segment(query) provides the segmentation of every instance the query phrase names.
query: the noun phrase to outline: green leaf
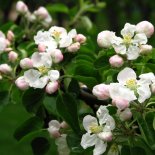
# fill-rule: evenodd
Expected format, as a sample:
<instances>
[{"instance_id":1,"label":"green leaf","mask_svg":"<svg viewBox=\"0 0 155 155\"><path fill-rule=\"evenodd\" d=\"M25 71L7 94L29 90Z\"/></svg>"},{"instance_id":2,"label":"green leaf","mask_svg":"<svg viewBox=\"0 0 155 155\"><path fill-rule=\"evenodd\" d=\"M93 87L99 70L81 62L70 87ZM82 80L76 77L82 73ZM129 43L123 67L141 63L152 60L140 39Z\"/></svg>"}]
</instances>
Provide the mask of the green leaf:
<instances>
[{"instance_id":1,"label":"green leaf","mask_svg":"<svg viewBox=\"0 0 155 155\"><path fill-rule=\"evenodd\" d=\"M28 89L24 94L22 98L22 102L28 112L36 113L40 106L43 100L44 96L44 90L40 89Z\"/></svg>"},{"instance_id":2,"label":"green leaf","mask_svg":"<svg viewBox=\"0 0 155 155\"><path fill-rule=\"evenodd\" d=\"M59 94L57 98L57 110L61 117L68 123L75 133L79 134L80 130L79 122L78 118L77 105L77 101L73 96L72 94L68 93L64 94Z\"/></svg>"},{"instance_id":3,"label":"green leaf","mask_svg":"<svg viewBox=\"0 0 155 155\"><path fill-rule=\"evenodd\" d=\"M80 93L80 87L78 81L75 79L73 77L68 87L68 92L73 93L74 93L78 96Z\"/></svg>"},{"instance_id":4,"label":"green leaf","mask_svg":"<svg viewBox=\"0 0 155 155\"><path fill-rule=\"evenodd\" d=\"M143 137L146 142L151 148L151 149L155 150L155 134L152 123L153 123L154 115L154 113L149 113L145 116L144 116L137 112L138 113L134 113L134 114L137 118L137 119L141 133Z\"/></svg>"},{"instance_id":5,"label":"green leaf","mask_svg":"<svg viewBox=\"0 0 155 155\"><path fill-rule=\"evenodd\" d=\"M55 14L55 12L66 13L66 14L69 13L69 9L68 8L65 4L61 3L57 3L55 4L49 5L46 7L49 12L52 13L54 12Z\"/></svg>"},{"instance_id":6,"label":"green leaf","mask_svg":"<svg viewBox=\"0 0 155 155\"><path fill-rule=\"evenodd\" d=\"M29 134L42 128L42 127L44 123L40 118L36 117L33 117L27 120L21 125L17 128L14 134L14 136L18 141L20 140L25 136Z\"/></svg>"},{"instance_id":7,"label":"green leaf","mask_svg":"<svg viewBox=\"0 0 155 155\"><path fill-rule=\"evenodd\" d=\"M153 127L155 131L155 118L154 116L153 123Z\"/></svg>"},{"instance_id":8,"label":"green leaf","mask_svg":"<svg viewBox=\"0 0 155 155\"><path fill-rule=\"evenodd\" d=\"M50 148L50 144L48 140L46 138L42 137L38 137L34 139L33 139L31 143L31 145L33 152L34 155L45 155L49 149Z\"/></svg>"},{"instance_id":9,"label":"green leaf","mask_svg":"<svg viewBox=\"0 0 155 155\"><path fill-rule=\"evenodd\" d=\"M43 103L45 107L49 113L57 116L58 114L56 107L56 100L57 96L45 96L45 98L43 102Z\"/></svg>"},{"instance_id":10,"label":"green leaf","mask_svg":"<svg viewBox=\"0 0 155 155\"><path fill-rule=\"evenodd\" d=\"M3 107L9 103L9 95L8 91L0 91L0 112L3 108Z\"/></svg>"},{"instance_id":11,"label":"green leaf","mask_svg":"<svg viewBox=\"0 0 155 155\"><path fill-rule=\"evenodd\" d=\"M72 134L68 134L66 140L67 138L67 143L71 151L72 152L77 153L81 153L85 150L81 147L80 142L81 144L81 137L80 137L75 134L71 133Z\"/></svg>"}]
</instances>

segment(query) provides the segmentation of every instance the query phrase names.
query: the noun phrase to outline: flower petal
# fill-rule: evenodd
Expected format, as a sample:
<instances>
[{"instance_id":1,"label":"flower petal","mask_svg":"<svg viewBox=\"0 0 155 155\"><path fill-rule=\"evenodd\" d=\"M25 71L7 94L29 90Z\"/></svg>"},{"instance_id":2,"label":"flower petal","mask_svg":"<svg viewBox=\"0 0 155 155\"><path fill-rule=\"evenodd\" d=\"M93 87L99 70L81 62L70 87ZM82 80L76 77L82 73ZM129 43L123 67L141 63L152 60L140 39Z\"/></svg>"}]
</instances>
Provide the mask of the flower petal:
<instances>
[{"instance_id":1,"label":"flower petal","mask_svg":"<svg viewBox=\"0 0 155 155\"><path fill-rule=\"evenodd\" d=\"M91 134L87 133L83 135L81 141L81 146L85 149L94 145L95 145L98 138L97 139L97 135L94 134L90 135Z\"/></svg>"},{"instance_id":2,"label":"flower petal","mask_svg":"<svg viewBox=\"0 0 155 155\"><path fill-rule=\"evenodd\" d=\"M136 30L136 26L134 25L132 25L128 23L127 22L122 30L121 29L121 34L122 36L129 35L132 37L133 37Z\"/></svg>"},{"instance_id":3,"label":"flower petal","mask_svg":"<svg viewBox=\"0 0 155 155\"><path fill-rule=\"evenodd\" d=\"M48 73L49 78L51 81L55 81L59 79L60 75L59 71L57 70L50 70Z\"/></svg>"},{"instance_id":4,"label":"flower petal","mask_svg":"<svg viewBox=\"0 0 155 155\"><path fill-rule=\"evenodd\" d=\"M142 84L139 88L138 86L137 92L139 95L138 100L141 104L142 103L147 99L150 98L151 94L151 93L149 85L145 84L143 86Z\"/></svg>"},{"instance_id":5,"label":"flower petal","mask_svg":"<svg viewBox=\"0 0 155 155\"><path fill-rule=\"evenodd\" d=\"M92 124L97 125L98 125L97 119L94 117L90 115L88 115L84 117L83 122L84 129L88 132L91 133L90 129L89 129Z\"/></svg>"},{"instance_id":6,"label":"flower petal","mask_svg":"<svg viewBox=\"0 0 155 155\"><path fill-rule=\"evenodd\" d=\"M136 34L134 38L133 43L134 44L138 45L139 44L146 44L147 42L147 38L145 34L143 33L138 33L140 34Z\"/></svg>"},{"instance_id":7,"label":"flower petal","mask_svg":"<svg viewBox=\"0 0 155 155\"><path fill-rule=\"evenodd\" d=\"M124 85L125 85L127 80L132 79L136 79L136 74L134 70L128 67L125 68L119 72L118 76L117 77L118 82Z\"/></svg>"},{"instance_id":8,"label":"flower petal","mask_svg":"<svg viewBox=\"0 0 155 155\"><path fill-rule=\"evenodd\" d=\"M151 72L149 73L142 74L139 76L140 80L139 79L138 83L143 84L150 84L155 81L155 75Z\"/></svg>"},{"instance_id":9,"label":"flower petal","mask_svg":"<svg viewBox=\"0 0 155 155\"><path fill-rule=\"evenodd\" d=\"M126 87L118 83L111 83L110 85L110 89L109 90L111 98L115 100L116 99L124 99L130 102L137 99L134 93L135 92Z\"/></svg>"},{"instance_id":10,"label":"flower petal","mask_svg":"<svg viewBox=\"0 0 155 155\"><path fill-rule=\"evenodd\" d=\"M134 60L138 58L139 57L140 49L136 46L129 46L129 47L126 54L127 54L127 59L130 60Z\"/></svg>"},{"instance_id":11,"label":"flower petal","mask_svg":"<svg viewBox=\"0 0 155 155\"><path fill-rule=\"evenodd\" d=\"M122 44L118 45L113 45L114 48L116 53L124 55L125 53L126 55L127 50L126 46Z\"/></svg>"},{"instance_id":12,"label":"flower petal","mask_svg":"<svg viewBox=\"0 0 155 155\"><path fill-rule=\"evenodd\" d=\"M107 143L103 143L105 142L103 141L102 140L98 138L96 143L95 146L94 150L93 151L93 155L101 155L106 151Z\"/></svg>"}]
</instances>

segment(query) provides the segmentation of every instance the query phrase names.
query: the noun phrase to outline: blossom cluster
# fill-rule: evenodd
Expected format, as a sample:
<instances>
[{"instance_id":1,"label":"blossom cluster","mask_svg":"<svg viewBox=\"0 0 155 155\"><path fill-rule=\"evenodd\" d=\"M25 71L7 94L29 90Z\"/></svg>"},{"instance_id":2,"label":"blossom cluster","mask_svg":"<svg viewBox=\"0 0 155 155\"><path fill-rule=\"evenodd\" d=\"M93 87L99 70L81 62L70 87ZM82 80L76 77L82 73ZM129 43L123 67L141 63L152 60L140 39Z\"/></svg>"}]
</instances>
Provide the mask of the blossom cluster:
<instances>
[{"instance_id":1,"label":"blossom cluster","mask_svg":"<svg viewBox=\"0 0 155 155\"><path fill-rule=\"evenodd\" d=\"M30 87L43 89L46 85L45 89L47 93L51 94L55 92L58 88L59 84L57 83L60 76L59 70L52 68L54 64L61 62L63 59L62 49L64 48L68 51L71 52L75 52L80 48L80 44L84 43L86 41L86 37L85 36L81 34L77 34L76 30L75 29L71 30L68 34L65 28L56 26L52 26L48 31L38 31L38 32L35 37L34 35L34 40L35 42L38 47L38 51L32 54L31 58L25 58L20 61L20 67L23 69L28 69L28 70L24 72L24 75L18 78L15 82L17 86L18 87L22 90L26 90Z\"/></svg>"},{"instance_id":2,"label":"blossom cluster","mask_svg":"<svg viewBox=\"0 0 155 155\"><path fill-rule=\"evenodd\" d=\"M152 46L147 44L148 40L154 32L154 27L150 22L146 21L142 21L136 25L133 25L129 23L126 23L124 27L121 31L121 33L122 37L117 37L115 33L111 31L108 31L108 30L100 32L98 35L97 41L99 46L105 48L114 48L116 55L112 56L109 60L110 64L115 67L120 67L123 65L124 61L124 59L131 60L136 60L140 55L149 54L152 50Z\"/></svg>"},{"instance_id":3,"label":"blossom cluster","mask_svg":"<svg viewBox=\"0 0 155 155\"><path fill-rule=\"evenodd\" d=\"M52 21L52 17L51 16L48 12L46 8L42 6L40 7L32 13L30 12L27 5L22 1L18 1L16 5L16 9L19 14L24 15L24 16L27 20L31 22L35 22L38 21L42 23L42 25L47 26L49 26L50 25Z\"/></svg>"},{"instance_id":4,"label":"blossom cluster","mask_svg":"<svg viewBox=\"0 0 155 155\"><path fill-rule=\"evenodd\" d=\"M112 141L112 130L116 129L115 128L115 122L112 116L110 115L108 110L106 106L100 106L96 114L97 116L97 118L94 117L90 115L85 116L83 120L83 124L84 128L87 132L82 136L81 145L84 149L95 145L95 147L93 151L93 155L100 155L104 153L106 151L107 143L108 142Z\"/></svg>"}]
</instances>

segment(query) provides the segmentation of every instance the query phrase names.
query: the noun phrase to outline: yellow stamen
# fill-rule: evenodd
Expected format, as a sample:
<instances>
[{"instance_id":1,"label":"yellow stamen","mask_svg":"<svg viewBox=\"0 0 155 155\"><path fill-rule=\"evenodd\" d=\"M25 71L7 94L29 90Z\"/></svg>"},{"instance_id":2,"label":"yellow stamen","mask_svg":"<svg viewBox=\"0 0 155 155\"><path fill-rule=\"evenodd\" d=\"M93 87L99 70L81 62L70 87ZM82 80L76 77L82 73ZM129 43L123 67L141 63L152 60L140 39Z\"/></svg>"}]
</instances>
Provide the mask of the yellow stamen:
<instances>
[{"instance_id":1,"label":"yellow stamen","mask_svg":"<svg viewBox=\"0 0 155 155\"><path fill-rule=\"evenodd\" d=\"M97 125L99 124L93 123L92 123L90 127L91 132L95 134L102 132L103 129L102 126Z\"/></svg>"},{"instance_id":2,"label":"yellow stamen","mask_svg":"<svg viewBox=\"0 0 155 155\"><path fill-rule=\"evenodd\" d=\"M124 43L128 45L131 44L132 40L132 39L131 35L126 35L122 38L124 38L123 41Z\"/></svg>"},{"instance_id":3,"label":"yellow stamen","mask_svg":"<svg viewBox=\"0 0 155 155\"><path fill-rule=\"evenodd\" d=\"M44 67L46 66L42 66L37 69L43 74L47 73L48 72L48 68Z\"/></svg>"},{"instance_id":4,"label":"yellow stamen","mask_svg":"<svg viewBox=\"0 0 155 155\"><path fill-rule=\"evenodd\" d=\"M131 89L135 89L137 86L136 79L130 79L126 81L126 86Z\"/></svg>"}]
</instances>

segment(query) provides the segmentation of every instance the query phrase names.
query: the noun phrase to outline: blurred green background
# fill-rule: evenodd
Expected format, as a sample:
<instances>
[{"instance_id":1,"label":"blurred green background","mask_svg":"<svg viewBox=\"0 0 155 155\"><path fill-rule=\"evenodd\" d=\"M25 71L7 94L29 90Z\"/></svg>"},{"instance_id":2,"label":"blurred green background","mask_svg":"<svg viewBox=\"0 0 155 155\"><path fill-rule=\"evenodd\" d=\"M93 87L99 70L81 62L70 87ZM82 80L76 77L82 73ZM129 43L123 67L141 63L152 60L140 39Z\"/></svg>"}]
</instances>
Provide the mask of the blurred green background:
<instances>
[{"instance_id":1,"label":"blurred green background","mask_svg":"<svg viewBox=\"0 0 155 155\"><path fill-rule=\"evenodd\" d=\"M88 34L94 37L94 40L96 40L97 33L103 30L107 29L119 33L122 28L126 22L130 23L135 24L143 20L147 20L155 25L155 1L153 0L112 0L103 0L105 1L100 0L100 2L105 2L105 7L97 11L93 10L85 13L85 14L90 20L87 24L91 25L91 29L87 30L87 34ZM12 137L16 127L20 125L23 121L29 118L30 116L22 106L21 104L11 104L11 103L6 106L0 111L0 155L31 155L32 151L30 145L27 143L19 143ZM54 23L60 26L66 26L65 20L69 20L68 15L72 13L71 11L75 10L74 13L79 7L79 0L25 0L24 2L28 5L30 10L32 11L36 9L40 6L46 6L49 10L54 20ZM7 22L11 20L16 20L16 14L14 11L16 0L0 0L0 27ZM58 6L63 6L62 11L59 7L53 11L52 5L58 4L56 3L62 4ZM151 45L155 47L155 42L153 41L155 38L155 34L150 41ZM95 5L99 0L90 0L88 1ZM84 26L83 28L79 30L84 32L82 33L86 33ZM49 152L48 154L56 155L57 154ZM96 42L93 43L96 44Z\"/></svg>"}]
</instances>

